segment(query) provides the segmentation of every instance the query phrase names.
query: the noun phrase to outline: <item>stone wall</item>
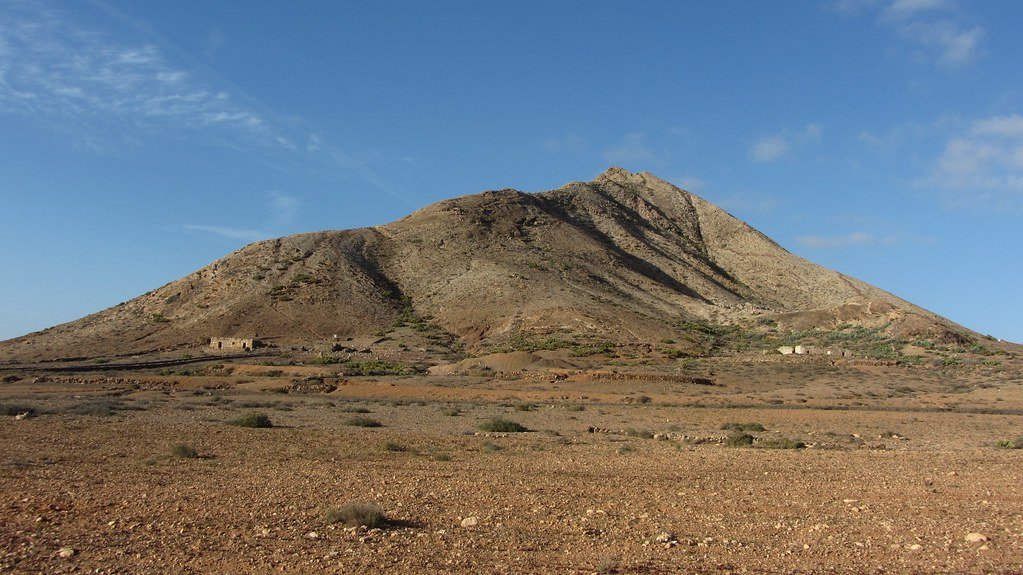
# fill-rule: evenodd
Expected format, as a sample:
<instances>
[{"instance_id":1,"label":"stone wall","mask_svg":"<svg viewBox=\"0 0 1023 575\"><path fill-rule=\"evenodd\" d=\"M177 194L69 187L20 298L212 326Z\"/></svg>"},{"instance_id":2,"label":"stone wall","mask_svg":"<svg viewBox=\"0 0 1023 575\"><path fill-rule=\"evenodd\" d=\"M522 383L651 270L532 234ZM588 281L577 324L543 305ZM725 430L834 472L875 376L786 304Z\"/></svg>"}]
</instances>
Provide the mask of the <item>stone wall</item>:
<instances>
[{"instance_id":1,"label":"stone wall","mask_svg":"<svg viewBox=\"0 0 1023 575\"><path fill-rule=\"evenodd\" d=\"M249 351L260 345L259 340L252 338L210 337L210 349L217 351Z\"/></svg>"}]
</instances>

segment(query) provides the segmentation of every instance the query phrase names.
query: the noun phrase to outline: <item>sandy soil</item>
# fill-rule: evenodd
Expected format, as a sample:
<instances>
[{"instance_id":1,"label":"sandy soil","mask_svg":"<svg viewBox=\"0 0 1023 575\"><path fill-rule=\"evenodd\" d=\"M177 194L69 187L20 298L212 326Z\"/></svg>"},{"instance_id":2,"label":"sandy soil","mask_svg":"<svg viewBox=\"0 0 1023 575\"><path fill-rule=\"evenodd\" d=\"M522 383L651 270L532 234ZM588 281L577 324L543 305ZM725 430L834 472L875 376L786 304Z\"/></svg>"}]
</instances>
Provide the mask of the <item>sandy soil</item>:
<instances>
[{"instance_id":1,"label":"sandy soil","mask_svg":"<svg viewBox=\"0 0 1023 575\"><path fill-rule=\"evenodd\" d=\"M19 381L0 386L0 407L36 409L33 418L0 418L0 573L1020 573L1023 562L1023 449L997 449L995 442L1023 435L1023 381L1017 376L877 367L845 368L787 363L711 364L702 366L716 386L638 379L423 376L408 378L347 378L330 394L286 394L263 392L315 368L279 368L297 372L261 377L264 366L237 366L232 376L217 378L139 376L141 386L96 375ZM326 512L352 502L375 502L390 521L381 529L354 528L327 521ZM753 447L727 447L726 423L759 423ZM532 430L524 433L485 433L479 425L493 418L513 420ZM241 428L228 422L254 410L269 415L274 428ZM771 439L802 440L804 449L768 449ZM172 454L178 442L196 449L197 459ZM356 415L378 421L381 428L349 425ZM967 542L968 534L981 534L986 541Z\"/></svg>"}]
</instances>

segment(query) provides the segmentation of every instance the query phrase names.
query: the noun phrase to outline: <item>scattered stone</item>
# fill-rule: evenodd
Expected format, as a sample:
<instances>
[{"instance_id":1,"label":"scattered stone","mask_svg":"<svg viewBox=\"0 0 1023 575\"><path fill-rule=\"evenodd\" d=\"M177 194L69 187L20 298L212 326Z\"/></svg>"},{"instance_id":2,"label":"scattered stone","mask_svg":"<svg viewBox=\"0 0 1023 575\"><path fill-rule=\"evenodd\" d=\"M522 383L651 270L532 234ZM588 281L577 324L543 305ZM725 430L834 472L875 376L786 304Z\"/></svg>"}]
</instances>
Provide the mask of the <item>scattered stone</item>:
<instances>
[{"instance_id":1,"label":"scattered stone","mask_svg":"<svg viewBox=\"0 0 1023 575\"><path fill-rule=\"evenodd\" d=\"M909 547L910 552L911 551L919 551L923 548L922 545L918 544L914 544Z\"/></svg>"},{"instance_id":2,"label":"scattered stone","mask_svg":"<svg viewBox=\"0 0 1023 575\"><path fill-rule=\"evenodd\" d=\"M71 547L63 547L58 550L57 555L61 558L69 558L77 554L77 550Z\"/></svg>"},{"instance_id":3,"label":"scattered stone","mask_svg":"<svg viewBox=\"0 0 1023 575\"><path fill-rule=\"evenodd\" d=\"M678 540L671 532L663 531L657 535L654 539L655 542L662 544L665 549L669 549L679 544Z\"/></svg>"},{"instance_id":4,"label":"scattered stone","mask_svg":"<svg viewBox=\"0 0 1023 575\"><path fill-rule=\"evenodd\" d=\"M319 534L318 533L314 531L310 531L304 535L304 539L314 540L319 538Z\"/></svg>"},{"instance_id":5,"label":"scattered stone","mask_svg":"<svg viewBox=\"0 0 1023 575\"><path fill-rule=\"evenodd\" d=\"M26 412L15 415L14 419L18 421L20 421L26 419L30 417L30 412Z\"/></svg>"},{"instance_id":6,"label":"scattered stone","mask_svg":"<svg viewBox=\"0 0 1023 575\"><path fill-rule=\"evenodd\" d=\"M465 528L470 527L476 526L479 521L477 517L473 516L464 518L461 522L461 527Z\"/></svg>"},{"instance_id":7,"label":"scattered stone","mask_svg":"<svg viewBox=\"0 0 1023 575\"><path fill-rule=\"evenodd\" d=\"M984 543L990 540L989 538L983 534L976 532L971 532L965 536L965 541L971 543Z\"/></svg>"}]
</instances>

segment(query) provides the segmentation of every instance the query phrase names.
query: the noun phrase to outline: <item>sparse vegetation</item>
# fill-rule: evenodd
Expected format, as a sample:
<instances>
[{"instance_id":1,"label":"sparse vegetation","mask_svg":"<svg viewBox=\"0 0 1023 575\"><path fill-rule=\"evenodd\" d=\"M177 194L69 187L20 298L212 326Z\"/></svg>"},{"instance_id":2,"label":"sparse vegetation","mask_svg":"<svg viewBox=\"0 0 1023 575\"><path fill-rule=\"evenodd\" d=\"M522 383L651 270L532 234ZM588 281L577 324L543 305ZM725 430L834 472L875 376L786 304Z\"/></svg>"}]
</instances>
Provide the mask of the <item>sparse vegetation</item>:
<instances>
[{"instance_id":1,"label":"sparse vegetation","mask_svg":"<svg viewBox=\"0 0 1023 575\"><path fill-rule=\"evenodd\" d=\"M374 419L361 415L357 415L343 420L345 425L358 427L375 428L382 427L382 423Z\"/></svg>"},{"instance_id":2,"label":"sparse vegetation","mask_svg":"<svg viewBox=\"0 0 1023 575\"><path fill-rule=\"evenodd\" d=\"M230 423L235 426L253 428L269 428L273 427L273 424L269 417L265 413L259 412L252 412L230 421Z\"/></svg>"},{"instance_id":3,"label":"sparse vegetation","mask_svg":"<svg viewBox=\"0 0 1023 575\"><path fill-rule=\"evenodd\" d=\"M726 431L749 432L762 432L766 431L765 427L762 424L754 422L747 423L729 422L721 425L720 429Z\"/></svg>"},{"instance_id":4,"label":"sparse vegetation","mask_svg":"<svg viewBox=\"0 0 1023 575\"><path fill-rule=\"evenodd\" d=\"M326 355L312 359L309 363L316 365L337 365L340 371L347 376L370 376L393 375L413 375L421 371L416 366L394 362L379 360L358 361Z\"/></svg>"},{"instance_id":5,"label":"sparse vegetation","mask_svg":"<svg viewBox=\"0 0 1023 575\"><path fill-rule=\"evenodd\" d=\"M504 432L508 433L521 432L527 432L530 430L517 422L498 418L496 418L482 423L478 426L482 431L489 432Z\"/></svg>"},{"instance_id":6,"label":"sparse vegetation","mask_svg":"<svg viewBox=\"0 0 1023 575\"><path fill-rule=\"evenodd\" d=\"M199 454L198 451L188 444L182 443L177 443L172 446L171 451L171 455L178 458L193 459L199 458Z\"/></svg>"},{"instance_id":7,"label":"sparse vegetation","mask_svg":"<svg viewBox=\"0 0 1023 575\"><path fill-rule=\"evenodd\" d=\"M804 442L785 437L780 437L776 438L771 438L760 442L757 446L770 449L801 449L806 447Z\"/></svg>"},{"instance_id":8,"label":"sparse vegetation","mask_svg":"<svg viewBox=\"0 0 1023 575\"><path fill-rule=\"evenodd\" d=\"M608 354L612 353L616 346L613 342L606 341L593 345L581 345L573 346L570 351L570 355L574 357L583 357L604 354Z\"/></svg>"},{"instance_id":9,"label":"sparse vegetation","mask_svg":"<svg viewBox=\"0 0 1023 575\"><path fill-rule=\"evenodd\" d=\"M1010 440L1001 440L996 443L997 447L1004 449L1023 449L1023 435Z\"/></svg>"},{"instance_id":10,"label":"sparse vegetation","mask_svg":"<svg viewBox=\"0 0 1023 575\"><path fill-rule=\"evenodd\" d=\"M453 417L461 415L461 410L456 406L445 406L440 409L440 413L446 416Z\"/></svg>"},{"instance_id":11,"label":"sparse vegetation","mask_svg":"<svg viewBox=\"0 0 1023 575\"><path fill-rule=\"evenodd\" d=\"M163 314L159 313L155 313L151 315L151 322L159 324L165 323L169 323L170 319L166 318Z\"/></svg>"},{"instance_id":12,"label":"sparse vegetation","mask_svg":"<svg viewBox=\"0 0 1023 575\"><path fill-rule=\"evenodd\" d=\"M324 513L324 520L329 524L340 523L350 527L380 528L386 525L388 520L380 507L376 503L352 502L337 508L327 508Z\"/></svg>"},{"instance_id":13,"label":"sparse vegetation","mask_svg":"<svg viewBox=\"0 0 1023 575\"><path fill-rule=\"evenodd\" d=\"M21 404L14 404L6 403L4 404L0 404L0 415L7 416L16 416L27 412L30 415L35 415L38 409L33 406Z\"/></svg>"},{"instance_id":14,"label":"sparse vegetation","mask_svg":"<svg viewBox=\"0 0 1023 575\"><path fill-rule=\"evenodd\" d=\"M729 447L747 447L752 445L754 441L754 437L748 433L738 432L733 432L725 439L725 445Z\"/></svg>"},{"instance_id":15,"label":"sparse vegetation","mask_svg":"<svg viewBox=\"0 0 1023 575\"><path fill-rule=\"evenodd\" d=\"M403 452L408 451L406 447L398 443L391 441L387 441L382 444L382 448L386 451L393 452Z\"/></svg>"}]
</instances>

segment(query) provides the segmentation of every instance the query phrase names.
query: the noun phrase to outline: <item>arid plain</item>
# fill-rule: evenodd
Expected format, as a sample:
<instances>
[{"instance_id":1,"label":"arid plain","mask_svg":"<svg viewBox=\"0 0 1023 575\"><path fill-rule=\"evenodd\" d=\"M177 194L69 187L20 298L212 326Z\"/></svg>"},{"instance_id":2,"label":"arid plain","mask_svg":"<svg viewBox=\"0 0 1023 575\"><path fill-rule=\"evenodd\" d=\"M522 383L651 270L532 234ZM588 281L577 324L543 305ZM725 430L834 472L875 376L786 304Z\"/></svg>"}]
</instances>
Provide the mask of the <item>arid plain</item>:
<instances>
[{"instance_id":1,"label":"arid plain","mask_svg":"<svg viewBox=\"0 0 1023 575\"><path fill-rule=\"evenodd\" d=\"M1010 448L1023 429L1023 368L1013 351L972 365L937 368L783 356L634 360L570 370L536 369L537 357L558 358L559 352L509 352L495 358L513 370L476 375L346 376L330 365L277 365L274 356L193 364L190 369L10 376L2 389L0 490L5 519L0 528L1 568L10 573L321 573L387 572L602 573L1018 573L1023 554L1022 450ZM352 503L376 505L386 518L378 528L349 527L330 514ZM256 411L269 416L272 428L242 427L236 421ZM483 431L496 420L521 424L528 432Z\"/></svg>"}]
</instances>

